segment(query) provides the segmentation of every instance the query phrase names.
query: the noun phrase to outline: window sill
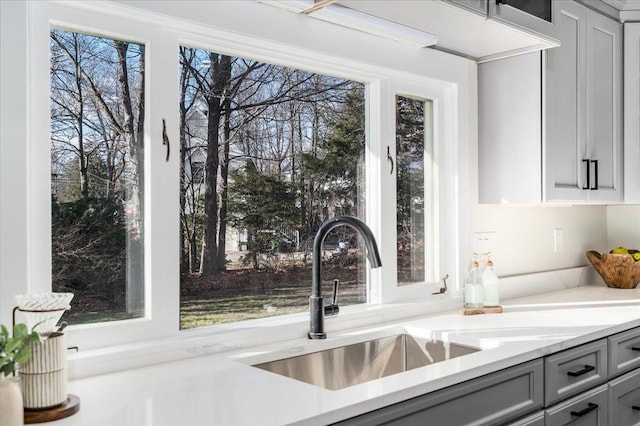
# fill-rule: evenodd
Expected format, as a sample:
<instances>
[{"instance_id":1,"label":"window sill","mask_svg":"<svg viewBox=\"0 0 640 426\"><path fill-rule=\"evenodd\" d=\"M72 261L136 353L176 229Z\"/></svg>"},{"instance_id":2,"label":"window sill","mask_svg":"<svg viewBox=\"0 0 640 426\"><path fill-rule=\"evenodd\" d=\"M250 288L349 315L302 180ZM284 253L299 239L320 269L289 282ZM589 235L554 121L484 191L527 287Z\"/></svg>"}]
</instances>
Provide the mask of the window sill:
<instances>
[{"instance_id":1,"label":"window sill","mask_svg":"<svg viewBox=\"0 0 640 426\"><path fill-rule=\"evenodd\" d=\"M68 357L70 379L75 379L201 356L228 352L261 345L296 339L307 339L306 335L309 329L309 312L293 314L180 331L176 337L144 341L138 343L70 353ZM325 320L325 328L328 334L355 328L379 325L395 321L459 309L462 302L461 297L452 297L442 295L404 303L369 305L358 305L342 307L337 317L330 317Z\"/></svg>"}]
</instances>

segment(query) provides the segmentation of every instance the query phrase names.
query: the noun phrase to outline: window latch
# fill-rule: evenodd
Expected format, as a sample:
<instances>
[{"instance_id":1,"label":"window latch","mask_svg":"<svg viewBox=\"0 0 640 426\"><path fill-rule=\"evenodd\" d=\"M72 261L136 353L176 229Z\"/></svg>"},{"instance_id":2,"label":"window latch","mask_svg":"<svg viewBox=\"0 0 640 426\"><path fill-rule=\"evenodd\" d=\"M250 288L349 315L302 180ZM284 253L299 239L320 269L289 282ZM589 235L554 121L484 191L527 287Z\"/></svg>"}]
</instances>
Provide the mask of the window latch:
<instances>
[{"instance_id":1,"label":"window latch","mask_svg":"<svg viewBox=\"0 0 640 426\"><path fill-rule=\"evenodd\" d=\"M448 273L447 275L446 273L441 279L443 283L443 285L439 290L439 291L432 293L432 295L445 294L447 290L447 285L446 281L449 277Z\"/></svg>"}]
</instances>

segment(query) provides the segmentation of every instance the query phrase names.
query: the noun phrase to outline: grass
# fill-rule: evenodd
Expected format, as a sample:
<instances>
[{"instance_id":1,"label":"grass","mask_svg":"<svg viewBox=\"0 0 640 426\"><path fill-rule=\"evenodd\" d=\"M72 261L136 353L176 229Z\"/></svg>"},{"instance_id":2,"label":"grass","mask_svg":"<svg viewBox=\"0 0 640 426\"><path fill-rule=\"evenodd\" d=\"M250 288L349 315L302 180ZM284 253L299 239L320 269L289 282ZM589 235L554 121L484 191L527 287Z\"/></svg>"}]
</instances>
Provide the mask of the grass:
<instances>
[{"instance_id":1,"label":"grass","mask_svg":"<svg viewBox=\"0 0 640 426\"><path fill-rule=\"evenodd\" d=\"M186 329L308 311L308 300L311 293L311 265L304 266L301 262L281 262L273 267L255 270L237 265L212 277L186 276L181 277L180 317L180 329ZM347 256L325 260L323 270L323 284L322 294L327 299L331 297L333 278L340 279L338 302L340 306L362 303L367 299L361 276L362 262L361 256L353 257ZM142 317L140 313L127 313L125 307L103 294L93 294L87 291L74 291L75 295L71 310L65 313L63 319L71 325L117 321Z\"/></svg>"},{"instance_id":2,"label":"grass","mask_svg":"<svg viewBox=\"0 0 640 426\"><path fill-rule=\"evenodd\" d=\"M207 291L200 295L188 296L182 296L181 303L180 328L185 329L203 326L233 322L244 320L308 311L308 300L311 293L311 285L307 282L285 282L278 284L271 284L267 289L263 286L251 286L240 289ZM364 302L364 293L357 281L341 282L339 292L339 302L342 305ZM327 285L324 295L330 297L331 291Z\"/></svg>"}]
</instances>

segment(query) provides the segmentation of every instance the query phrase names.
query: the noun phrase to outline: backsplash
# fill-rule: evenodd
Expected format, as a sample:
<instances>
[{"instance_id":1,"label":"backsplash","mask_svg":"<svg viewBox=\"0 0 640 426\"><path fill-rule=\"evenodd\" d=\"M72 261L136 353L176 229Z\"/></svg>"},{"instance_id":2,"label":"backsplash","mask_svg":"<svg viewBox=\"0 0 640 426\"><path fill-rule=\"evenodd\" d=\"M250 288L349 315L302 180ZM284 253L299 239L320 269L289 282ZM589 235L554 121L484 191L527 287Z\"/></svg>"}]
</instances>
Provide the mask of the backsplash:
<instances>
[{"instance_id":1,"label":"backsplash","mask_svg":"<svg viewBox=\"0 0 640 426\"><path fill-rule=\"evenodd\" d=\"M624 246L628 248L640 249L640 205L622 205L618 206L608 206L607 211L607 226L608 232L607 239L608 243L607 247L611 248L619 246Z\"/></svg>"},{"instance_id":2,"label":"backsplash","mask_svg":"<svg viewBox=\"0 0 640 426\"><path fill-rule=\"evenodd\" d=\"M476 205L470 217L470 232L496 232L496 253L492 254L496 273L500 276L523 274L589 265L585 252L592 249L600 251L607 250L609 244L607 238L607 206L557 206L533 207L498 205ZM558 252L554 252L554 233L555 229L562 230L562 242Z\"/></svg>"}]
</instances>

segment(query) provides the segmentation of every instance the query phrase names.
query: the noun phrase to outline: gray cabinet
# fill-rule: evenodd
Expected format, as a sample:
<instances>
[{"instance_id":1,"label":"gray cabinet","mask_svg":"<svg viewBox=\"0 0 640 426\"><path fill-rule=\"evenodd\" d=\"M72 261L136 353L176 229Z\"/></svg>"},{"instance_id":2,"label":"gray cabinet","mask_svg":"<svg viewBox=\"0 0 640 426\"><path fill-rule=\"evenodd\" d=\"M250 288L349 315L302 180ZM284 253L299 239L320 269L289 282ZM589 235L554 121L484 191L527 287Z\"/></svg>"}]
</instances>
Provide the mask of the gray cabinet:
<instances>
[{"instance_id":1,"label":"gray cabinet","mask_svg":"<svg viewBox=\"0 0 640 426\"><path fill-rule=\"evenodd\" d=\"M577 394L582 391L587 390L606 381L608 377L607 370L607 339L603 339L586 344L551 355L545 358L545 405L549 406L556 402Z\"/></svg>"},{"instance_id":2,"label":"gray cabinet","mask_svg":"<svg viewBox=\"0 0 640 426\"><path fill-rule=\"evenodd\" d=\"M362 415L339 423L341 425L403 425L432 424L442 426L468 425L553 426L571 425L576 426L617 426L640 425L640 368L637 368L640 336L640 326L632 329L531 361ZM607 382L608 378L617 377Z\"/></svg>"},{"instance_id":3,"label":"gray cabinet","mask_svg":"<svg viewBox=\"0 0 640 426\"><path fill-rule=\"evenodd\" d=\"M624 177L625 181L624 192L624 203L640 203L640 23L624 23Z\"/></svg>"},{"instance_id":4,"label":"gray cabinet","mask_svg":"<svg viewBox=\"0 0 640 426\"><path fill-rule=\"evenodd\" d=\"M541 359L529 362L484 376L444 389L347 420L338 424L367 426L376 425L405 425L432 424L442 426L473 425L490 425L501 424L515 419L542 407L543 401L543 367Z\"/></svg>"},{"instance_id":5,"label":"gray cabinet","mask_svg":"<svg viewBox=\"0 0 640 426\"><path fill-rule=\"evenodd\" d=\"M512 0L491 0L488 4L488 12L489 18L520 28L549 37L553 37L553 4L558 0L538 0L534 1Z\"/></svg>"},{"instance_id":6,"label":"gray cabinet","mask_svg":"<svg viewBox=\"0 0 640 426\"><path fill-rule=\"evenodd\" d=\"M622 156L621 49L622 45L620 24L575 2L565 1L555 3L555 32L562 46L545 52L545 82L544 86L546 127L545 137L545 161L546 169L545 192L547 201L598 202L620 202L622 198Z\"/></svg>"},{"instance_id":7,"label":"gray cabinet","mask_svg":"<svg viewBox=\"0 0 640 426\"><path fill-rule=\"evenodd\" d=\"M608 372L609 378L614 378L624 373L640 367L640 328L635 328L630 330L620 333L608 337ZM640 399L638 399L637 403L640 403Z\"/></svg>"},{"instance_id":8,"label":"gray cabinet","mask_svg":"<svg viewBox=\"0 0 640 426\"><path fill-rule=\"evenodd\" d=\"M609 382L609 425L622 426L640 425L640 369L635 370Z\"/></svg>"},{"instance_id":9,"label":"gray cabinet","mask_svg":"<svg viewBox=\"0 0 640 426\"><path fill-rule=\"evenodd\" d=\"M545 410L545 426L562 426L566 425L581 426L607 426L609 413L608 386L605 384L554 406Z\"/></svg>"},{"instance_id":10,"label":"gray cabinet","mask_svg":"<svg viewBox=\"0 0 640 426\"><path fill-rule=\"evenodd\" d=\"M623 199L621 98L622 90L620 24L573 1L554 2L554 35L562 42L561 46L522 58L509 58L478 65L479 163L479 202L484 203L530 204L543 202L600 203L617 203Z\"/></svg>"}]
</instances>

